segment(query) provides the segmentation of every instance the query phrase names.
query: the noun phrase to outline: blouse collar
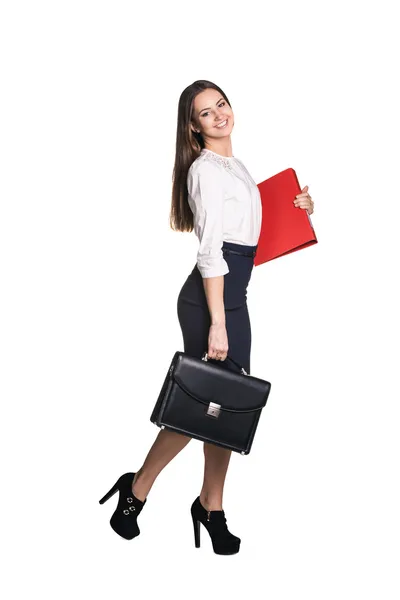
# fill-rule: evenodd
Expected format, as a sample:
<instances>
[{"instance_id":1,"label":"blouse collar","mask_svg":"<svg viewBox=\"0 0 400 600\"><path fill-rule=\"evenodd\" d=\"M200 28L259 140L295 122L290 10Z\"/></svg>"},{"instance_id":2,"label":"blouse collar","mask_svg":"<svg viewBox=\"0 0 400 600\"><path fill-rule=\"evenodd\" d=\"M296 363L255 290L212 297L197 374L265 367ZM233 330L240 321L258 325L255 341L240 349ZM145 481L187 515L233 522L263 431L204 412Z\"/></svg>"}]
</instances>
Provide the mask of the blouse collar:
<instances>
[{"instance_id":1,"label":"blouse collar","mask_svg":"<svg viewBox=\"0 0 400 600\"><path fill-rule=\"evenodd\" d=\"M230 167L233 160L237 159L236 158L235 156L227 157L219 154L206 148L201 149L201 154L203 154L208 153L210 157L211 158L222 165Z\"/></svg>"}]
</instances>

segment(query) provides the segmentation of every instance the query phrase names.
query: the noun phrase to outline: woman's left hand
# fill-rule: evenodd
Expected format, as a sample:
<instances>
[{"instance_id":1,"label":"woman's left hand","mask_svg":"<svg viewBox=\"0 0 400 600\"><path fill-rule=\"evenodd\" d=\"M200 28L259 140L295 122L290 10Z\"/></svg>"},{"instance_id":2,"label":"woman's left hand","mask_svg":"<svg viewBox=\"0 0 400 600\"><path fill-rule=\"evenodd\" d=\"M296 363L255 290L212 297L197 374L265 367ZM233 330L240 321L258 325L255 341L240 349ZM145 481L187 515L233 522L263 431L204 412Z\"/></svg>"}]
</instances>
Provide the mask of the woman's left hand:
<instances>
[{"instance_id":1,"label":"woman's left hand","mask_svg":"<svg viewBox=\"0 0 400 600\"><path fill-rule=\"evenodd\" d=\"M297 195L294 201L294 205L297 207L307 210L308 214L312 214L314 210L314 204L311 197L308 193L308 186L305 186L302 190L300 194Z\"/></svg>"}]
</instances>

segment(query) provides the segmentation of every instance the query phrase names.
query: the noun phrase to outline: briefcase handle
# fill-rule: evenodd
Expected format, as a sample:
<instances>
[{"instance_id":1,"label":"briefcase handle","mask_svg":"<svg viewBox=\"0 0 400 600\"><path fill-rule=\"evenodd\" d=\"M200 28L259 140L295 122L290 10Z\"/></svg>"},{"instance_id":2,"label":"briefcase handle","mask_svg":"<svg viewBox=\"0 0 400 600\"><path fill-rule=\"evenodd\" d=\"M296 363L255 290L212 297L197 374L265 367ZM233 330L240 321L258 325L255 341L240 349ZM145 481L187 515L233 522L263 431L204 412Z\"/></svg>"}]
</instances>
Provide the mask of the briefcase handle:
<instances>
[{"instance_id":1,"label":"briefcase handle","mask_svg":"<svg viewBox=\"0 0 400 600\"><path fill-rule=\"evenodd\" d=\"M226 358L230 360L240 369L242 374L247 375L249 375L248 374L243 367L232 358L231 358L228 354ZM209 358L207 352L205 352L202 357L202 361L203 359L206 363ZM215 359L209 359L211 360L217 360Z\"/></svg>"}]
</instances>

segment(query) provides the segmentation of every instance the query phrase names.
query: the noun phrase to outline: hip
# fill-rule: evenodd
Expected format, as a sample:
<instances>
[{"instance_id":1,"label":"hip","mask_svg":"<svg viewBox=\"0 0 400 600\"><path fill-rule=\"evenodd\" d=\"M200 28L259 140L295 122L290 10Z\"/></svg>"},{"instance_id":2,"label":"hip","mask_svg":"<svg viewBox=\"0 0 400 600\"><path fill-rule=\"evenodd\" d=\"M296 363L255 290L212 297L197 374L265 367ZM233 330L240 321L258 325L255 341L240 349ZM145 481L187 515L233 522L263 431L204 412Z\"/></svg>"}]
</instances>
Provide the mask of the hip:
<instances>
[{"instance_id":1,"label":"hip","mask_svg":"<svg viewBox=\"0 0 400 600\"><path fill-rule=\"evenodd\" d=\"M238 244L224 241L222 248L223 256L228 265L229 272L224 275L224 305L226 310L234 309L246 303L247 299L247 290L254 265L254 258L257 246L251 246ZM197 262L182 287L178 297L178 302L186 302L202 306L208 309L204 288L203 279L197 267Z\"/></svg>"}]
</instances>

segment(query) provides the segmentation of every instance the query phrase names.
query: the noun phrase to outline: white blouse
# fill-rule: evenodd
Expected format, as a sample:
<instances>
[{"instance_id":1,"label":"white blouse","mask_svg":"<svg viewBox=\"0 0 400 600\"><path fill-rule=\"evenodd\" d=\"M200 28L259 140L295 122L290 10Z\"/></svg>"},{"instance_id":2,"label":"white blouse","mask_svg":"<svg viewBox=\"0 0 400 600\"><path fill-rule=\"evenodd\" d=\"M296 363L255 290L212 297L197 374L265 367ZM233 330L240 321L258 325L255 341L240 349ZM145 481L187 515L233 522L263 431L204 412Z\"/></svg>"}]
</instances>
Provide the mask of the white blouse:
<instances>
[{"instance_id":1,"label":"white blouse","mask_svg":"<svg viewBox=\"0 0 400 600\"><path fill-rule=\"evenodd\" d=\"M207 149L202 149L200 156L190 166L187 177L188 203L193 213L194 231L200 242L197 257L197 266L203 278L224 275L230 271L228 265L223 257L222 248L223 241L244 245L257 245L261 228L262 212L261 198L258 187L241 161L235 157L225 157Z\"/></svg>"}]
</instances>

